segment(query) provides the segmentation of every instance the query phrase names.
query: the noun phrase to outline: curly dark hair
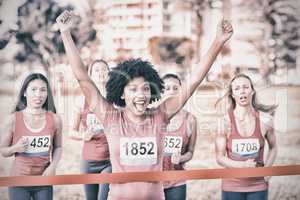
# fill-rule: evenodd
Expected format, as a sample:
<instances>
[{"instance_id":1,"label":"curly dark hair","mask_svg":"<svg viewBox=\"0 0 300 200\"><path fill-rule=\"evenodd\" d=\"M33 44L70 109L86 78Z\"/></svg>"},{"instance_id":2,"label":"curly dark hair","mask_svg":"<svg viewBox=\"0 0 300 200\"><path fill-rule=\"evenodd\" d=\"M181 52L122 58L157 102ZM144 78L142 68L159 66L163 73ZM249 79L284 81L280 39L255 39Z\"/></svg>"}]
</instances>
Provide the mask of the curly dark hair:
<instances>
[{"instance_id":1,"label":"curly dark hair","mask_svg":"<svg viewBox=\"0 0 300 200\"><path fill-rule=\"evenodd\" d=\"M141 60L140 58L136 59L130 59L120 63L111 71L109 73L109 79L106 85L107 97L107 101L121 107L125 107L125 100L120 98L123 94L125 86L134 78L142 77L150 84L151 96L150 103L156 100L161 98L161 93L164 88L164 85L162 80L153 66L150 62Z\"/></svg>"}]
</instances>

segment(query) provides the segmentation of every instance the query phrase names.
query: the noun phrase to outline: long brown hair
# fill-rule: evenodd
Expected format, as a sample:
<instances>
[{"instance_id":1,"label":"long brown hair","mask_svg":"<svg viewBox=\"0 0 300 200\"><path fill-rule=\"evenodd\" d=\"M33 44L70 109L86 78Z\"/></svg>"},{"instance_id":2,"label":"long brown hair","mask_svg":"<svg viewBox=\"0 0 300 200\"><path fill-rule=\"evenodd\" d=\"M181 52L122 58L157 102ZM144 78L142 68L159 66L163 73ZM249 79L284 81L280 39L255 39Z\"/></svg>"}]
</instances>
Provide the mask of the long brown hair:
<instances>
[{"instance_id":1,"label":"long brown hair","mask_svg":"<svg viewBox=\"0 0 300 200\"><path fill-rule=\"evenodd\" d=\"M236 74L238 75L234 76L230 82L228 89L224 96L219 99L218 100L215 105L217 105L224 97L228 96L228 101L230 105L230 109L234 110L236 106L236 102L232 95L232 82L238 78L245 78L249 80L253 93L252 97L252 101L251 103L253 107L256 111L260 111L264 112L269 113L272 115L274 114L276 109L279 106L274 104L272 105L267 105L259 103L257 99L256 92L255 87L254 89L253 83L249 76L248 76L244 74Z\"/></svg>"},{"instance_id":2,"label":"long brown hair","mask_svg":"<svg viewBox=\"0 0 300 200\"><path fill-rule=\"evenodd\" d=\"M36 80L41 80L45 82L47 86L47 97L45 102L42 106L42 108L48 111L53 111L51 112L56 113L56 110L52 93L50 85L47 78L42 74L38 73L34 73L27 76L23 83L19 93L17 102L16 106L13 111L14 112L24 110L27 106L27 100L24 94L30 82Z\"/></svg>"}]
</instances>

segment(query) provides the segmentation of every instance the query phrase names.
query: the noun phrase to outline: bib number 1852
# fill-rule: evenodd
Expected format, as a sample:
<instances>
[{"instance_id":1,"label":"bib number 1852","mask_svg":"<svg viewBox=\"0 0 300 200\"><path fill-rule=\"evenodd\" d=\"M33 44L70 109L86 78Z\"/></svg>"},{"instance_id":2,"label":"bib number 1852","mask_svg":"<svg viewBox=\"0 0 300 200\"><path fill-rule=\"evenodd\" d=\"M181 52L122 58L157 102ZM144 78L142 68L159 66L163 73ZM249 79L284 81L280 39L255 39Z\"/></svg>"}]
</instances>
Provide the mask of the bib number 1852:
<instances>
[{"instance_id":1,"label":"bib number 1852","mask_svg":"<svg viewBox=\"0 0 300 200\"><path fill-rule=\"evenodd\" d=\"M155 137L148 137L132 138L124 137L120 139L120 158L121 164L126 165L152 165L157 163L157 145Z\"/></svg>"}]
</instances>

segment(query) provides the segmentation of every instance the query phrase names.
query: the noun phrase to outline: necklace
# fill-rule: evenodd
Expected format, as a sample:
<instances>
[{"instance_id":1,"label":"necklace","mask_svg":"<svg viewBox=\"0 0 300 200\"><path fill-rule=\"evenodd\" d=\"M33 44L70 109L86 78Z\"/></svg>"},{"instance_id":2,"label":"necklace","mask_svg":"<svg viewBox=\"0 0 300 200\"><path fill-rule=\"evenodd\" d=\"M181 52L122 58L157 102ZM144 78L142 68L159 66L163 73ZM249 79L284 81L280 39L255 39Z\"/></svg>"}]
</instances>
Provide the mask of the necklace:
<instances>
[{"instance_id":1,"label":"necklace","mask_svg":"<svg viewBox=\"0 0 300 200\"><path fill-rule=\"evenodd\" d=\"M46 112L43 110L39 110L27 108L24 110L26 114L37 116L44 114Z\"/></svg>"}]
</instances>

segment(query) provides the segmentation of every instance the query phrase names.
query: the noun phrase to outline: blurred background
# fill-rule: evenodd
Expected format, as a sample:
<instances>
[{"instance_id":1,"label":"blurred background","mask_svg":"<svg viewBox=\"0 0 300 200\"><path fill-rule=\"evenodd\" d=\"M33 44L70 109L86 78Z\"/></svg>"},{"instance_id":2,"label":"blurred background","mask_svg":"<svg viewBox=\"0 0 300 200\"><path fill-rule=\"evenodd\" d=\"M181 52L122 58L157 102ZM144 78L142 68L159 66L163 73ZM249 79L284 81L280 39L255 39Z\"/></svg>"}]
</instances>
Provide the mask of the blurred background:
<instances>
[{"instance_id":1,"label":"blurred background","mask_svg":"<svg viewBox=\"0 0 300 200\"><path fill-rule=\"evenodd\" d=\"M300 49L300 2L296 0L255 0L251 1L233 0L114 0L110 1L100 0L59 0L55 1L45 0L0 0L0 118L0 125L4 122L7 116L13 109L16 95L25 76L32 72L41 72L47 75L54 91L56 107L64 122L64 140L63 155L57 170L57 174L71 174L80 173L79 166L81 151L79 147L82 143L68 139L68 132L71 128L73 117L74 98L80 95L80 91L68 65L58 28L55 24L56 17L65 9L74 10L79 16L76 20L76 25L71 33L85 63L88 64L95 59L104 59L113 67L122 60L139 57L150 60L161 75L172 72L187 80L190 74L207 50L215 35L215 31L218 21L223 17L230 20L234 28L234 34L214 64L204 82L188 102L185 108L195 114L198 120L198 136L194 157L185 167L189 169L202 168L218 168L214 152L214 131L226 107L226 101L215 108L215 101L223 95L229 81L234 74L242 72L250 76L254 82L262 103L279 105L275 117L275 128L279 149L275 165L300 164L299 151L300 143L299 126L300 112ZM300 199L300 176L288 176L286 177L275 177L271 178L269 199ZM220 180L188 181L188 199L220 199ZM82 185L55 186L55 199L84 199ZM7 176L13 159L0 157L0 176ZM7 188L0 188L0 199L7 199Z\"/></svg>"}]
</instances>

